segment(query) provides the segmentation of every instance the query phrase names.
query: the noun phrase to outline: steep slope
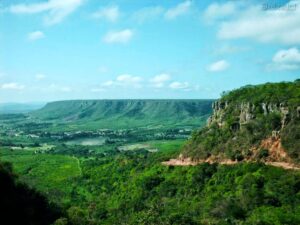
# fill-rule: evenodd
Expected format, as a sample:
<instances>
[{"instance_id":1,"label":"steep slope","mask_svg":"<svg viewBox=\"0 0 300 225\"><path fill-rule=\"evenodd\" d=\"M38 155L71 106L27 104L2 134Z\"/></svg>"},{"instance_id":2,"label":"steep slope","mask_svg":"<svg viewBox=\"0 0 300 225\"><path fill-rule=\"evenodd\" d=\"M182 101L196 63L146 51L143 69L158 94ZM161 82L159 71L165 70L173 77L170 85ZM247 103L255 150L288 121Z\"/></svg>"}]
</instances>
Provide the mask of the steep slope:
<instances>
[{"instance_id":1,"label":"steep slope","mask_svg":"<svg viewBox=\"0 0 300 225\"><path fill-rule=\"evenodd\" d=\"M91 123L99 128L124 127L148 126L169 125L188 125L201 124L208 116L211 112L210 106L213 100L71 100L69 101L63 101L48 103L45 107L30 114L31 116L42 120L64 122L62 123L85 124Z\"/></svg>"},{"instance_id":2,"label":"steep slope","mask_svg":"<svg viewBox=\"0 0 300 225\"><path fill-rule=\"evenodd\" d=\"M187 164L191 164L197 161L232 163L239 161L260 161L271 164L284 163L288 166L300 162L300 80L293 82L269 83L262 85L243 87L226 94L219 100L212 104L213 114L208 120L206 127L193 134L191 138L184 147L180 160Z\"/></svg>"},{"instance_id":3,"label":"steep slope","mask_svg":"<svg viewBox=\"0 0 300 225\"><path fill-rule=\"evenodd\" d=\"M18 183L15 176L12 172L11 164L0 162L0 184L1 182L0 191L0 223L4 225L18 224L31 225L43 225L54 224L52 223L62 215L57 208L47 202L46 198L34 190L29 188L24 184Z\"/></svg>"}]
</instances>

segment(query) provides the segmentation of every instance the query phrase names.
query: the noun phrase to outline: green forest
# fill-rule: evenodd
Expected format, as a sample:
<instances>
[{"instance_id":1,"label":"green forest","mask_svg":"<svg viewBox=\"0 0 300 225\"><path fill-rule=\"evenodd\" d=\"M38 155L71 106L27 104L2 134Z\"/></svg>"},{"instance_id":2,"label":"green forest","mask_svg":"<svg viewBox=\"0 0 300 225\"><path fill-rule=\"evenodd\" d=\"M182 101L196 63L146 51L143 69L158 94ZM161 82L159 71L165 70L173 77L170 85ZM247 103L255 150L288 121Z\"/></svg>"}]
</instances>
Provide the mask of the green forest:
<instances>
[{"instance_id":1,"label":"green forest","mask_svg":"<svg viewBox=\"0 0 300 225\"><path fill-rule=\"evenodd\" d=\"M113 225L117 224L158 225L228 225L232 224L259 225L300 225L300 170L283 168L269 165L271 150L260 146L260 142L276 131L276 141L281 141L287 155L288 162L298 166L299 160L300 132L299 128L300 84L298 80L294 82L272 83L255 86L246 86L225 94L211 107L212 101L176 101L150 102L113 103L113 112L103 112L103 102L83 101L67 102L73 107L68 106L69 111L58 111L54 115L51 110L63 107L64 102L51 103L39 110L23 114L0 114L1 140L0 163L0 223L5 225L14 224L34 225ZM161 163L178 158L180 154L193 160L206 159L214 155L233 160L235 164L225 165L217 161L198 163L192 166L165 165ZM106 127L105 116L110 120L116 119L125 121L126 127ZM170 120L158 119L159 115L167 105L167 116L173 115ZM157 114L148 113L159 105ZM138 126L130 127L129 118ZM92 121L103 125L96 129ZM88 126L80 130L86 120ZM172 121L181 120L172 127ZM207 119L210 121L207 126L203 121ZM125 108L126 116L120 114ZM141 126L146 120L148 126ZM258 152L250 152L252 147ZM79 111L83 106L85 113ZM191 127L193 121L198 123Z\"/></svg>"}]
</instances>

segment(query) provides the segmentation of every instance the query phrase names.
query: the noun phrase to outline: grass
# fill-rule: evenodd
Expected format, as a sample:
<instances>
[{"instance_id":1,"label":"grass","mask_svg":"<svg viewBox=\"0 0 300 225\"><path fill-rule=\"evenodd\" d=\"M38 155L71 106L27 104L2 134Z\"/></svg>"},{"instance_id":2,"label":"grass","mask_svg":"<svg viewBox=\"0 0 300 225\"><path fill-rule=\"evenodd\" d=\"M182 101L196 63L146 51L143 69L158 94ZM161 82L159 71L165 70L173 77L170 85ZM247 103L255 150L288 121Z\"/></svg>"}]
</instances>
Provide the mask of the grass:
<instances>
[{"instance_id":1,"label":"grass","mask_svg":"<svg viewBox=\"0 0 300 225\"><path fill-rule=\"evenodd\" d=\"M103 137L95 137L93 138L79 138L72 140L66 142L67 145L82 145L86 146L103 145L105 142L105 138Z\"/></svg>"},{"instance_id":2,"label":"grass","mask_svg":"<svg viewBox=\"0 0 300 225\"><path fill-rule=\"evenodd\" d=\"M177 152L183 145L186 141L185 139L178 139L176 140L157 140L145 142L145 144L147 144L151 146L152 148L156 148L161 152L172 152L176 151Z\"/></svg>"}]
</instances>

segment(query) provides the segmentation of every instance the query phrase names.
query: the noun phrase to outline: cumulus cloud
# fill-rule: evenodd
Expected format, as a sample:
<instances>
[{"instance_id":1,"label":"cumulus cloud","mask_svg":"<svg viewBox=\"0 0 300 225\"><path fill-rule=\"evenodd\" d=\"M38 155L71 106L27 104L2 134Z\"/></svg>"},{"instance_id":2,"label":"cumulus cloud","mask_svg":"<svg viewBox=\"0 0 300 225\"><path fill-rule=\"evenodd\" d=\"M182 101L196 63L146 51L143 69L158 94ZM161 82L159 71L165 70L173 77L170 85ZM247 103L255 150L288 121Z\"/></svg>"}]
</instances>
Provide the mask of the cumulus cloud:
<instances>
[{"instance_id":1,"label":"cumulus cloud","mask_svg":"<svg viewBox=\"0 0 300 225\"><path fill-rule=\"evenodd\" d=\"M225 60L222 60L215 62L211 64L207 67L207 70L211 72L220 72L225 70L228 69L229 65L229 63Z\"/></svg>"},{"instance_id":2,"label":"cumulus cloud","mask_svg":"<svg viewBox=\"0 0 300 225\"><path fill-rule=\"evenodd\" d=\"M43 32L39 31L36 31L29 33L27 37L29 39L27 40L33 41L44 38L45 36Z\"/></svg>"},{"instance_id":3,"label":"cumulus cloud","mask_svg":"<svg viewBox=\"0 0 300 225\"><path fill-rule=\"evenodd\" d=\"M54 91L67 92L71 92L72 90L72 88L68 86L64 86L56 84L52 83L54 84L49 85L48 89Z\"/></svg>"},{"instance_id":4,"label":"cumulus cloud","mask_svg":"<svg viewBox=\"0 0 300 225\"><path fill-rule=\"evenodd\" d=\"M165 86L165 82L171 79L170 75L168 74L162 73L164 74L161 74L157 75L150 79L151 86L155 87L156 88L161 88Z\"/></svg>"},{"instance_id":5,"label":"cumulus cloud","mask_svg":"<svg viewBox=\"0 0 300 225\"><path fill-rule=\"evenodd\" d=\"M26 87L24 85L12 82L13 83L5 83L1 85L0 84L1 89L10 90L22 90Z\"/></svg>"},{"instance_id":6,"label":"cumulus cloud","mask_svg":"<svg viewBox=\"0 0 300 225\"><path fill-rule=\"evenodd\" d=\"M91 92L103 92L107 91L103 88L95 88L91 89Z\"/></svg>"},{"instance_id":7,"label":"cumulus cloud","mask_svg":"<svg viewBox=\"0 0 300 225\"><path fill-rule=\"evenodd\" d=\"M292 48L280 50L273 56L272 63L268 65L267 66L267 70L296 70L300 69L300 51L296 48L294 47Z\"/></svg>"},{"instance_id":8,"label":"cumulus cloud","mask_svg":"<svg viewBox=\"0 0 300 225\"><path fill-rule=\"evenodd\" d=\"M168 86L172 89L183 90L190 90L190 84L187 82L181 82L175 81L173 82Z\"/></svg>"},{"instance_id":9,"label":"cumulus cloud","mask_svg":"<svg viewBox=\"0 0 300 225\"><path fill-rule=\"evenodd\" d=\"M219 25L218 36L221 39L230 39L249 38L264 43L277 43L289 45L294 44L300 44L300 4L300 0L287 2L282 9L278 8L264 9L261 4L245 6L246 5L237 5L240 3L230 3L235 5L228 9L228 13L235 14L225 20ZM220 10L215 10L212 17L220 17L225 13ZM226 7L224 5L217 5L220 9ZM206 11L209 13L210 5ZM240 7L237 11L234 7Z\"/></svg>"},{"instance_id":10,"label":"cumulus cloud","mask_svg":"<svg viewBox=\"0 0 300 225\"><path fill-rule=\"evenodd\" d=\"M46 75L42 74L36 74L35 77L36 80L42 80L46 78Z\"/></svg>"},{"instance_id":11,"label":"cumulus cloud","mask_svg":"<svg viewBox=\"0 0 300 225\"><path fill-rule=\"evenodd\" d=\"M110 22L116 22L118 19L120 15L119 7L117 6L107 6L109 7L102 8L92 14L92 17L96 19L104 19Z\"/></svg>"},{"instance_id":12,"label":"cumulus cloud","mask_svg":"<svg viewBox=\"0 0 300 225\"><path fill-rule=\"evenodd\" d=\"M217 55L232 54L236 53L241 52L247 51L251 49L249 46L240 46L227 44L223 44L223 45L215 47L213 51L213 53Z\"/></svg>"},{"instance_id":13,"label":"cumulus cloud","mask_svg":"<svg viewBox=\"0 0 300 225\"><path fill-rule=\"evenodd\" d=\"M123 29L125 30L117 31L111 31L106 34L103 39L104 42L109 43L126 43L130 41L132 39L133 35L133 31L129 29Z\"/></svg>"},{"instance_id":14,"label":"cumulus cloud","mask_svg":"<svg viewBox=\"0 0 300 225\"><path fill-rule=\"evenodd\" d=\"M210 5L208 7L205 11L204 14L204 19L208 22L213 22L216 20L224 18L231 15L235 14L237 9L237 3L235 2L227 2L222 4L220 3L213 3Z\"/></svg>"},{"instance_id":15,"label":"cumulus cloud","mask_svg":"<svg viewBox=\"0 0 300 225\"><path fill-rule=\"evenodd\" d=\"M116 80L117 81L119 85L126 86L131 86L136 87L138 88L142 86L140 82L142 81L142 78L138 76L135 76L127 74L123 74L123 75L118 76Z\"/></svg>"},{"instance_id":16,"label":"cumulus cloud","mask_svg":"<svg viewBox=\"0 0 300 225\"><path fill-rule=\"evenodd\" d=\"M11 5L9 9L10 12L16 14L27 14L46 13L44 20L45 24L50 25L56 24L61 22L66 17L75 11L84 1L84 0L50 0L38 3L21 4Z\"/></svg>"},{"instance_id":17,"label":"cumulus cloud","mask_svg":"<svg viewBox=\"0 0 300 225\"><path fill-rule=\"evenodd\" d=\"M192 4L191 1L187 0L187 1L181 3L174 7L167 10L165 14L165 18L169 20L171 20L177 18L177 17L185 14L189 12L190 9Z\"/></svg>"},{"instance_id":18,"label":"cumulus cloud","mask_svg":"<svg viewBox=\"0 0 300 225\"><path fill-rule=\"evenodd\" d=\"M118 76L113 80L104 81L106 82L101 83L99 88L105 90L106 88L117 87L127 87L140 88L144 85L142 85L142 81L143 79L141 77L128 74L122 74Z\"/></svg>"},{"instance_id":19,"label":"cumulus cloud","mask_svg":"<svg viewBox=\"0 0 300 225\"><path fill-rule=\"evenodd\" d=\"M160 6L157 6L153 7L146 7L141 9L133 14L133 19L139 23L144 23L144 22L152 20L156 18L161 15L164 11L164 9Z\"/></svg>"},{"instance_id":20,"label":"cumulus cloud","mask_svg":"<svg viewBox=\"0 0 300 225\"><path fill-rule=\"evenodd\" d=\"M107 81L101 84L101 86L105 87L109 87L114 85L116 83L114 81L110 80L108 81Z\"/></svg>"}]
</instances>

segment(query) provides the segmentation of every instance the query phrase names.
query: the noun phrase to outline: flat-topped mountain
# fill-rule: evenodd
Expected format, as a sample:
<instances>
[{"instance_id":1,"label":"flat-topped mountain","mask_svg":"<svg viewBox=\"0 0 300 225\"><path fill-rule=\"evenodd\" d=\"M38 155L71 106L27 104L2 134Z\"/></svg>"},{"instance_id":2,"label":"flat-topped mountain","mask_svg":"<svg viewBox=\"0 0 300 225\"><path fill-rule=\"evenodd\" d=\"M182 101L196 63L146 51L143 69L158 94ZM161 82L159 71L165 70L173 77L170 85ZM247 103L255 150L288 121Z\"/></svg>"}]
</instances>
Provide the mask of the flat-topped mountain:
<instances>
[{"instance_id":1,"label":"flat-topped mountain","mask_svg":"<svg viewBox=\"0 0 300 225\"><path fill-rule=\"evenodd\" d=\"M246 86L236 90L224 94L222 98L212 104L213 114L209 118L206 127L195 133L185 146L182 154L179 158L187 164L194 164L201 161L214 162L233 163L239 161L262 161L268 163L300 163L300 80L293 82L270 83L254 86Z\"/></svg>"},{"instance_id":2,"label":"flat-topped mountain","mask_svg":"<svg viewBox=\"0 0 300 225\"><path fill-rule=\"evenodd\" d=\"M30 113L30 116L44 121L56 121L60 123L79 124L99 128L126 128L152 126L163 126L161 127L172 125L173 128L177 126L199 126L205 121L212 112L211 107L213 100L70 100L66 101L59 101L46 104L46 106L39 110Z\"/></svg>"}]
</instances>

